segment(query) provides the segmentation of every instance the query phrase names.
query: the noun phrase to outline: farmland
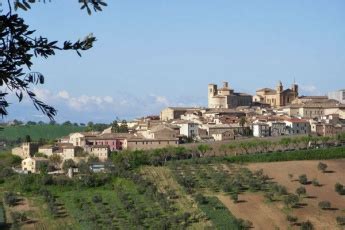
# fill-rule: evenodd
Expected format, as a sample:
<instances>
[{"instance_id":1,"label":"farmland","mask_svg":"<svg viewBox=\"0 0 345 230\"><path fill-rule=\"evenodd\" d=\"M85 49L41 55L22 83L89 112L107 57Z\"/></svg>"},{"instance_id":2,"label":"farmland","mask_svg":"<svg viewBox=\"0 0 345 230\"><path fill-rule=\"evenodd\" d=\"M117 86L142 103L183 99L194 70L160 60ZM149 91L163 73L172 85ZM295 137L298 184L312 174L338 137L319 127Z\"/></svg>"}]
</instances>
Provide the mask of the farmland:
<instances>
[{"instance_id":1,"label":"farmland","mask_svg":"<svg viewBox=\"0 0 345 230\"><path fill-rule=\"evenodd\" d=\"M70 125L54 125L45 124L41 125L23 125L11 126L3 127L3 129L0 133L0 140L15 141L20 137L23 141L28 134L34 142L40 139L53 140L60 137L65 136L71 133L76 132L84 131L86 127L81 127Z\"/></svg>"},{"instance_id":2,"label":"farmland","mask_svg":"<svg viewBox=\"0 0 345 230\"><path fill-rule=\"evenodd\" d=\"M65 176L31 175L17 175L0 168L0 196L4 202L7 222L24 229L135 229L139 226L145 229L297 229L310 223L317 229L324 229L328 227L341 230L341 219L345 216L344 189L345 161L343 156L344 148L330 148L328 149L306 150L277 153L205 158L194 158L187 160L172 160L156 164L158 158L151 159L149 154L144 159L139 151L135 153L135 159L130 153L119 158L113 158L114 167L109 174L97 174L89 173L70 179ZM1 162L4 167L18 164L18 160L7 154L1 154ZM124 162L129 163L132 167L125 166ZM332 157L338 160L324 160Z\"/></svg>"}]
</instances>

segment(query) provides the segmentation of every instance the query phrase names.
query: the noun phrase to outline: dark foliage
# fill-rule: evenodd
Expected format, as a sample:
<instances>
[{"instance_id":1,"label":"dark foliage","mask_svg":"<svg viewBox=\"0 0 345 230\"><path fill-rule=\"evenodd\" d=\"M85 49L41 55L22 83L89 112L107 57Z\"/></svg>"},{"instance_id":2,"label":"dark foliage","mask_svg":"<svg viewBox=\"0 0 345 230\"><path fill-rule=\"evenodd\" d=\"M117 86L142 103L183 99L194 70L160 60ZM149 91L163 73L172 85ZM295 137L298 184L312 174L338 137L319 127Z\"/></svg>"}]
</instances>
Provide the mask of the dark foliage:
<instances>
[{"instance_id":1,"label":"dark foliage","mask_svg":"<svg viewBox=\"0 0 345 230\"><path fill-rule=\"evenodd\" d=\"M81 40L75 42L65 41L59 46L58 41L52 41L45 37L34 35L36 31L32 29L18 14L13 12L12 9L16 10L20 9L25 11L30 9L31 5L43 1L31 0L15 0L13 1L7 0L7 7L0 11L1 12L0 19L0 86L5 86L8 90L16 95L20 102L26 94L31 99L36 109L40 111L52 120L57 112L53 107L46 104L37 98L36 94L31 90L32 85L44 84L44 76L38 72L32 72L33 58L47 58L56 54L56 51L72 50L76 51L79 56L81 56L80 52L91 48L97 39L91 34ZM105 2L101 0L78 0L81 5L81 9L86 9L89 15L92 7L96 11L101 11L103 6L107 6ZM8 114L7 109L9 105L6 98L9 93L0 91L0 114L3 116ZM7 12L3 12L6 8Z\"/></svg>"}]
</instances>

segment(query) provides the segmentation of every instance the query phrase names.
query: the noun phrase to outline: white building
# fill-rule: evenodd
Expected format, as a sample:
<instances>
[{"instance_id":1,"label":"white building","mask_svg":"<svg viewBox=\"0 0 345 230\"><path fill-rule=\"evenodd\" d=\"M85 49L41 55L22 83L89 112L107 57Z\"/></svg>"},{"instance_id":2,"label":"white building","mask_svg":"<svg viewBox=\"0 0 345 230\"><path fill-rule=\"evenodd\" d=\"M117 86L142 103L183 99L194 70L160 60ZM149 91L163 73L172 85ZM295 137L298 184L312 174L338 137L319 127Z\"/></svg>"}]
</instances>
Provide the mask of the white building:
<instances>
[{"instance_id":1,"label":"white building","mask_svg":"<svg viewBox=\"0 0 345 230\"><path fill-rule=\"evenodd\" d=\"M39 173L40 168L44 165L49 163L49 160L45 158L35 157L32 158L30 157L25 159L22 162L22 170L25 171L32 173Z\"/></svg>"},{"instance_id":2,"label":"white building","mask_svg":"<svg viewBox=\"0 0 345 230\"><path fill-rule=\"evenodd\" d=\"M253 136L258 137L266 137L270 136L270 128L268 124L259 122L258 123L254 123L253 126Z\"/></svg>"},{"instance_id":3,"label":"white building","mask_svg":"<svg viewBox=\"0 0 345 230\"><path fill-rule=\"evenodd\" d=\"M199 132L199 124L192 122L185 122L187 123L178 124L176 125L180 126L180 135L182 135L186 136L190 138L193 138L199 135L198 130Z\"/></svg>"}]
</instances>

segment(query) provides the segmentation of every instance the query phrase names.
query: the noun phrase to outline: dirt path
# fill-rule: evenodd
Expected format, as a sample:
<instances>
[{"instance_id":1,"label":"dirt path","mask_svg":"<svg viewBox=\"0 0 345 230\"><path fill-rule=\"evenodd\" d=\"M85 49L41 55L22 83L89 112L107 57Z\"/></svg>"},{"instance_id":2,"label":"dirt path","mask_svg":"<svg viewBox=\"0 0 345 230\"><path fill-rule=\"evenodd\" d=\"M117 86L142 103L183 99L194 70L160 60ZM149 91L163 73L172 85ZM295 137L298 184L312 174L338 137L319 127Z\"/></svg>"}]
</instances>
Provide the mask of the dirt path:
<instances>
[{"instance_id":1,"label":"dirt path","mask_svg":"<svg viewBox=\"0 0 345 230\"><path fill-rule=\"evenodd\" d=\"M236 204L231 200L229 196L222 195L218 195L219 200L230 210L232 214L238 218L241 218L245 220L249 220L253 223L254 227L253 229L276 229L277 227L288 226L288 223L284 214L280 209L273 204L266 204L262 195L258 194L243 194L239 196L239 200L244 201Z\"/></svg>"}]
</instances>

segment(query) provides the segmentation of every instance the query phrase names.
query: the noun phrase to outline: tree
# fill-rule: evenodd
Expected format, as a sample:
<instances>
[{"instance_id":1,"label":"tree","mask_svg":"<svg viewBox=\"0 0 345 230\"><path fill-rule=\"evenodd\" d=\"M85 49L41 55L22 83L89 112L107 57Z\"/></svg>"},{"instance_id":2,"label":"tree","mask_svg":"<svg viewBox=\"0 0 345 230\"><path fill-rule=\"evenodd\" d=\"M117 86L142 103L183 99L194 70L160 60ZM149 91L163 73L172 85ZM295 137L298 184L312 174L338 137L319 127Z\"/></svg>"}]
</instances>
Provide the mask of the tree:
<instances>
[{"instance_id":1,"label":"tree","mask_svg":"<svg viewBox=\"0 0 345 230\"><path fill-rule=\"evenodd\" d=\"M321 201L321 203L320 201L318 205L319 207L319 208L323 210L327 210L331 208L331 203L328 201Z\"/></svg>"},{"instance_id":2,"label":"tree","mask_svg":"<svg viewBox=\"0 0 345 230\"><path fill-rule=\"evenodd\" d=\"M231 193L231 198L235 204L236 203L238 202L238 194L237 193L233 193L232 195Z\"/></svg>"},{"instance_id":3,"label":"tree","mask_svg":"<svg viewBox=\"0 0 345 230\"><path fill-rule=\"evenodd\" d=\"M202 144L200 144L200 146L199 144L197 148L198 150L202 155L202 156L207 152L213 149L208 145Z\"/></svg>"},{"instance_id":4,"label":"tree","mask_svg":"<svg viewBox=\"0 0 345 230\"><path fill-rule=\"evenodd\" d=\"M327 165L327 164L320 162L319 162L318 166L318 170L323 172L324 174L328 166Z\"/></svg>"},{"instance_id":5,"label":"tree","mask_svg":"<svg viewBox=\"0 0 345 230\"><path fill-rule=\"evenodd\" d=\"M117 120L114 120L112 124L112 128L111 129L112 133L118 133L119 131L119 126Z\"/></svg>"},{"instance_id":6,"label":"tree","mask_svg":"<svg viewBox=\"0 0 345 230\"><path fill-rule=\"evenodd\" d=\"M30 143L31 141L31 136L30 135L26 135L25 138L25 142Z\"/></svg>"},{"instance_id":7,"label":"tree","mask_svg":"<svg viewBox=\"0 0 345 230\"><path fill-rule=\"evenodd\" d=\"M308 184L308 179L306 175L304 174L302 175L300 175L299 178L299 182L304 185Z\"/></svg>"},{"instance_id":8,"label":"tree","mask_svg":"<svg viewBox=\"0 0 345 230\"><path fill-rule=\"evenodd\" d=\"M54 154L49 157L49 161L56 167L58 168L62 162L62 160L61 156L57 154Z\"/></svg>"},{"instance_id":9,"label":"tree","mask_svg":"<svg viewBox=\"0 0 345 230\"><path fill-rule=\"evenodd\" d=\"M303 186L298 188L296 189L296 193L300 198L301 195L305 195L306 194L306 190L305 187L304 188Z\"/></svg>"},{"instance_id":10,"label":"tree","mask_svg":"<svg viewBox=\"0 0 345 230\"><path fill-rule=\"evenodd\" d=\"M246 117L241 117L239 123L241 127L244 127L247 122Z\"/></svg>"},{"instance_id":11,"label":"tree","mask_svg":"<svg viewBox=\"0 0 345 230\"><path fill-rule=\"evenodd\" d=\"M298 218L294 216L288 215L287 217L287 221L290 222L291 225L294 225L298 220Z\"/></svg>"},{"instance_id":12,"label":"tree","mask_svg":"<svg viewBox=\"0 0 345 230\"><path fill-rule=\"evenodd\" d=\"M300 229L303 230L313 230L314 228L313 224L308 220L308 221L301 223L301 225Z\"/></svg>"},{"instance_id":13,"label":"tree","mask_svg":"<svg viewBox=\"0 0 345 230\"><path fill-rule=\"evenodd\" d=\"M76 51L79 56L81 56L80 52L91 48L96 39L92 34L88 35L85 39L74 42L66 41L60 46L57 41L51 41L47 38L42 36L35 36L36 31L31 29L29 25L25 23L24 19L14 12L20 9L26 11L30 9L31 5L42 1L32 0L17 0L13 1L7 0L7 6L1 10L0 21L0 85L6 87L7 91L12 92L17 96L20 103L25 95L31 99L36 109L40 111L52 120L57 112L53 107L46 104L38 99L32 88L33 85L44 84L44 76L38 72L31 72L34 58L47 58L55 55L56 51L63 51L72 50ZM101 11L103 6L108 5L102 0L77 0L81 5L81 9L86 9L89 15L92 7L96 11ZM8 114L7 109L9 105L7 101L8 94L5 90L0 93L0 115L4 116Z\"/></svg>"},{"instance_id":14,"label":"tree","mask_svg":"<svg viewBox=\"0 0 345 230\"><path fill-rule=\"evenodd\" d=\"M320 186L320 184L318 180L314 178L312 181L313 186L318 187Z\"/></svg>"},{"instance_id":15,"label":"tree","mask_svg":"<svg viewBox=\"0 0 345 230\"><path fill-rule=\"evenodd\" d=\"M336 219L338 225L342 226L345 225L345 216L338 216Z\"/></svg>"},{"instance_id":16,"label":"tree","mask_svg":"<svg viewBox=\"0 0 345 230\"><path fill-rule=\"evenodd\" d=\"M65 160L62 166L62 169L66 172L67 172L69 168L73 168L76 167L75 162L71 159L67 159L69 160Z\"/></svg>"},{"instance_id":17,"label":"tree","mask_svg":"<svg viewBox=\"0 0 345 230\"><path fill-rule=\"evenodd\" d=\"M335 191L339 194L341 194L344 190L344 186L342 184L338 183L336 183L335 186Z\"/></svg>"},{"instance_id":18,"label":"tree","mask_svg":"<svg viewBox=\"0 0 345 230\"><path fill-rule=\"evenodd\" d=\"M119 128L119 133L128 133L128 125L126 120L122 120L121 124Z\"/></svg>"},{"instance_id":19,"label":"tree","mask_svg":"<svg viewBox=\"0 0 345 230\"><path fill-rule=\"evenodd\" d=\"M294 207L299 201L299 197L297 195L293 194L290 194L284 197L284 202L287 207Z\"/></svg>"}]
</instances>

